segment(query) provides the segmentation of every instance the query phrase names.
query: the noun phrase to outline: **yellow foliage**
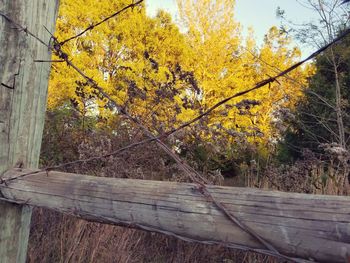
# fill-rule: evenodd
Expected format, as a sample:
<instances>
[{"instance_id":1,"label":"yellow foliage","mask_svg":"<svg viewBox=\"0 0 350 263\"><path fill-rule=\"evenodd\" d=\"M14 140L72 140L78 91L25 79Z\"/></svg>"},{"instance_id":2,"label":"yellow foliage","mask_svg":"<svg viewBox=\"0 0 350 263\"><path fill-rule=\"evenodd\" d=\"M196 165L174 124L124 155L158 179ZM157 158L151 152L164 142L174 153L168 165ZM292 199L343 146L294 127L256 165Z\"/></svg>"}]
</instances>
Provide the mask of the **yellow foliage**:
<instances>
[{"instance_id":1,"label":"yellow foliage","mask_svg":"<svg viewBox=\"0 0 350 263\"><path fill-rule=\"evenodd\" d=\"M244 41L241 35L241 25L235 20L234 13L235 1L231 0L177 0L183 28L188 32L183 34L173 22L169 14L161 10L155 18L147 17L143 6L132 9L88 32L81 37L67 43L63 48L78 67L97 82L117 103L126 107L134 116L138 116L144 123L158 132L183 123L223 99L251 87L256 83L287 68L300 58L300 50L291 47L291 40L275 27L270 29L262 46L257 46L252 32ZM214 112L208 119L208 128L220 132L222 137L234 143L236 137L227 134L240 133L250 136L250 140L261 145L277 135L273 125L274 113L283 107L292 108L302 96L302 86L306 84L306 79L312 72L312 67L299 68L277 82L236 99ZM84 113L90 111L103 117L111 118L116 114L109 110L104 99L99 98L76 72L63 63L56 63L50 78L48 108L64 107L70 101ZM128 0L113 1L105 0L61 0L56 32L58 39L63 40L82 31L86 27L129 4ZM246 104L239 103L244 99Z\"/></svg>"},{"instance_id":2,"label":"yellow foliage","mask_svg":"<svg viewBox=\"0 0 350 263\"><path fill-rule=\"evenodd\" d=\"M244 43L242 39L240 25L234 18L234 12L235 0L221 0L215 1L205 0L201 1L191 0L177 0L181 17L187 30L186 39L193 53L189 68L193 69L203 92L202 104L207 108L219 101L236 93L252 87L258 82L264 79L275 75L287 68L300 59L301 53L299 49L290 47L292 40L274 26L267 33L263 46L259 48L253 40L253 34L249 35ZM295 104L302 96L302 86L306 84L307 72L302 69L297 69L288 75L288 78L282 78L277 82L229 102L227 106L217 110L211 117L209 123L213 128L220 127L222 134L232 133L236 134L240 132L250 136L250 140L260 143L267 142L274 136L275 130L271 122L276 112L282 107L293 108ZM234 107L242 100L258 101L260 105L246 105L242 108Z\"/></svg>"}]
</instances>

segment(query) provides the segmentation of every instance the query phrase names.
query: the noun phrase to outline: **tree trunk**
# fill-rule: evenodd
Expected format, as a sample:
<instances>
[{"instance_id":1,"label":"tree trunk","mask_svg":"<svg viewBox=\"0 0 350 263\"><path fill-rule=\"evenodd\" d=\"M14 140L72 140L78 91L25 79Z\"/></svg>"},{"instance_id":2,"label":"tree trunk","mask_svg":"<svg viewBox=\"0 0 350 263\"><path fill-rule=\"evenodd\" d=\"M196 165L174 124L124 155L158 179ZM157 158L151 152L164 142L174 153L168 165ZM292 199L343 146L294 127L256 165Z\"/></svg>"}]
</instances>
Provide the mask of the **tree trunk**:
<instances>
[{"instance_id":1,"label":"tree trunk","mask_svg":"<svg viewBox=\"0 0 350 263\"><path fill-rule=\"evenodd\" d=\"M346 147L345 130L346 129L344 129L342 109L342 102L341 87L339 79L339 75L338 68L333 49L331 46L330 50L331 56L331 60L333 65L335 77L335 91L336 97L335 95L336 101L336 111L338 130L339 140L339 144L345 151Z\"/></svg>"}]
</instances>

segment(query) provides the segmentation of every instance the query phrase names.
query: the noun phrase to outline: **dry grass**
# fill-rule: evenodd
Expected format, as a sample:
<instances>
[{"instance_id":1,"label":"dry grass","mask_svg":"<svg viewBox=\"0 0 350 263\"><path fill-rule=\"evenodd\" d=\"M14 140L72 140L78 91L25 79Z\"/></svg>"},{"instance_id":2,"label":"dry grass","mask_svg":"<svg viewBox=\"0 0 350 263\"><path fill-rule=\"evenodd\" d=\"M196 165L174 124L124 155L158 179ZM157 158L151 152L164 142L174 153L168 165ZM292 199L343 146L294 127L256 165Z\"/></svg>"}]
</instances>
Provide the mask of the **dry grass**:
<instances>
[{"instance_id":1,"label":"dry grass","mask_svg":"<svg viewBox=\"0 0 350 263\"><path fill-rule=\"evenodd\" d=\"M231 250L220 246L211 246L185 242L177 239L154 233L88 222L59 214L54 212L40 209L35 209L33 217L33 223L31 232L28 262L60 262L64 263L73 262L126 262L130 263L137 262L151 262L155 263L168 262L214 262L220 262L224 263L237 262L279 262L270 258L260 255Z\"/></svg>"},{"instance_id":2,"label":"dry grass","mask_svg":"<svg viewBox=\"0 0 350 263\"><path fill-rule=\"evenodd\" d=\"M212 262L232 263L237 262L284 262L274 258L256 254L233 250L218 246L211 246L185 242L174 238L159 234L113 226L87 222L73 217L42 209L35 209L32 220L28 262L58 262L62 263L77 262L118 262L123 263L150 262L154 263L169 262L179 263ZM300 187L313 193L338 194L339 190L336 183L330 180L320 189L312 188L312 183L309 179L304 181L298 177L291 180L295 183L299 182ZM254 174L245 174L247 184L264 188L274 188L286 177L282 174L269 178L265 177L257 179ZM313 176L322 177L322 171L316 167L313 171ZM286 180L284 185L280 186L281 189L290 187L290 181Z\"/></svg>"},{"instance_id":3,"label":"dry grass","mask_svg":"<svg viewBox=\"0 0 350 263\"><path fill-rule=\"evenodd\" d=\"M28 262L58 263L81 262L123 263L150 262L154 263L169 262L179 263L212 262L232 263L237 262L285 262L278 259L257 254L244 252L213 245L211 246L185 242L172 237L154 233L88 222L47 210L35 208L33 214L28 256ZM256 167L245 167L241 175L225 183L230 185L254 187L287 191L320 194L346 194L347 181L345 173L341 169L330 166L326 167L314 161L301 161L292 166L270 167L263 169L256 169ZM166 156L153 145L148 145L138 149L134 153L130 153L95 163L71 167L69 171L96 175L127 178L175 180L183 181L185 177L169 160ZM87 143L80 144L78 151L81 158L108 152L115 148L120 147L121 140L112 141L102 136L96 136ZM208 172L207 177L212 181L219 182L221 177Z\"/></svg>"}]
</instances>

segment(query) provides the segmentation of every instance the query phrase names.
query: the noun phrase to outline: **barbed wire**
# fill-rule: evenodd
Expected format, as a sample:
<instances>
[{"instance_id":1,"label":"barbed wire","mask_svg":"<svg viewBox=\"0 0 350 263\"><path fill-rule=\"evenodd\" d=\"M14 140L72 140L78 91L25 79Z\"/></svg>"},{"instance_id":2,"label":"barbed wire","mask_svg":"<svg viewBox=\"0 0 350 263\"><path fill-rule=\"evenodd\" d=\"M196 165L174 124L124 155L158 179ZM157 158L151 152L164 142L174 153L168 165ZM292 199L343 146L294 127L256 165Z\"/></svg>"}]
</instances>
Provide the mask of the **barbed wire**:
<instances>
[{"instance_id":1,"label":"barbed wire","mask_svg":"<svg viewBox=\"0 0 350 263\"><path fill-rule=\"evenodd\" d=\"M225 104L233 99L244 95L251 92L259 89L274 82L279 78L284 76L309 61L313 59L324 51L338 42L350 34L350 28L349 28L336 38L328 44L314 52L306 58L296 63L290 67L274 76L261 81L256 84L252 88L244 90L245 91L238 92L233 95L222 100L210 107L210 108L191 120L170 131L165 133L163 136L167 136L171 135L184 128L196 122L205 116L209 114L219 107Z\"/></svg>"},{"instance_id":2,"label":"barbed wire","mask_svg":"<svg viewBox=\"0 0 350 263\"><path fill-rule=\"evenodd\" d=\"M209 182L199 174L196 170L191 167L167 146L161 139L154 136L138 119L127 112L125 108L120 105L114 100L99 86L95 80L88 76L79 68L69 60L69 55L62 50L62 46L58 39L51 34L50 44L47 44L37 36L28 30L23 26L19 24L5 14L0 13L8 22L15 25L17 30L22 31L35 38L41 43L49 48L52 52L83 77L92 88L98 91L100 95L107 99L110 104L116 109L118 114L121 114L138 126L138 127L142 129L146 136L148 136L151 140L156 142L170 157L172 157L182 170L190 177L192 181L196 183L201 187L205 187L205 183ZM94 25L99 25L113 17L112 15ZM17 178L13 178L9 179L0 181L1 183L5 183L10 180L14 180ZM52 168L45 168L41 170L48 172ZM31 173L21 175L22 179L25 176L32 174ZM89 27L87 30L93 29L95 27ZM120 13L119 11L114 14ZM122 10L126 10L125 8Z\"/></svg>"},{"instance_id":3,"label":"barbed wire","mask_svg":"<svg viewBox=\"0 0 350 263\"><path fill-rule=\"evenodd\" d=\"M214 199L206 187L207 180L202 177L196 170L189 166L174 153L169 148L160 138L154 137L152 133L137 119L129 114L126 110L114 101L92 78L88 77L85 73L69 60L69 55L63 51L60 42L51 34L51 45L47 45L54 54L64 61L84 78L89 83L91 87L95 89L117 109L118 113L122 114L142 129L149 138L157 142L158 145L176 161L179 166L194 183L198 185L198 191L206 197L210 199L217 208L231 221L244 231L250 235L270 251L278 257L288 257L281 254L275 249L273 245L268 242L261 237L253 230L244 225L241 221L225 209L224 205ZM10 23L14 23L19 31L25 28L5 15L0 13L0 15L5 16ZM21 178L17 176L9 179L1 180L0 183L7 185L10 180L15 180ZM31 174L39 173L40 171L36 171L34 172L20 175L22 178ZM27 32L36 39L41 39L25 29L26 33ZM48 174L49 170L48 168L40 170L44 170ZM44 43L42 40L39 42Z\"/></svg>"},{"instance_id":4,"label":"barbed wire","mask_svg":"<svg viewBox=\"0 0 350 263\"><path fill-rule=\"evenodd\" d=\"M321 106L322 105L324 105L330 108L335 112L336 110L334 105L333 105L325 98L316 92L308 88L302 83L297 79L286 74L283 77L288 80L301 86L302 89L304 93L310 94L316 97L317 97L318 100L322 102ZM334 130L325 123L326 119L324 117L320 117L315 115L308 112L303 111L299 110L300 113L312 117L318 121L314 123L316 123L322 125L326 130L332 134L337 138L338 136ZM250 53L253 57L266 65L270 68L276 73L279 73L283 71L278 67L270 63L258 56L253 52L247 48L243 47L243 49ZM299 121L298 123L303 126L302 129L310 135L312 135L318 142L318 139L314 137L320 137L320 136L311 132L306 129L304 124ZM350 114L345 111L341 113L344 114L342 115L348 118L349 118ZM332 121L336 122L336 119L329 119L327 120ZM323 141L328 141L328 140L322 137ZM348 139L349 141L350 139L350 135Z\"/></svg>"},{"instance_id":5,"label":"barbed wire","mask_svg":"<svg viewBox=\"0 0 350 263\"><path fill-rule=\"evenodd\" d=\"M114 101L92 78L88 76L69 59L69 55L62 50L62 46L68 42L81 36L90 30L102 24L126 10L140 4L143 0L142 0L127 6L95 24L88 27L80 33L65 40L59 42L57 38L51 35L51 43L47 44L34 34L30 32L27 28L17 23L5 14L0 13L0 16L4 17L8 22L16 26L16 29L25 33L31 36L47 47L57 56L61 59L59 62L64 62L82 76L92 88L96 90L116 109L118 113L123 115L143 130L145 134L149 139L128 145L105 155L82 160L78 160L63 164L44 168L38 171L20 175L16 177L0 180L0 184L6 184L10 181L18 179L25 176L45 171L48 173L51 169L57 169L69 165L75 164L79 162L88 162L93 160L105 158L114 155L142 144L154 141L168 154L172 157L186 174L190 177L192 181L198 185L198 191L206 197L231 221L245 232L249 234L266 248L269 253L265 253L296 262L305 262L305 259L292 258L282 254L271 244L242 222L234 215L228 211L222 203L215 200L205 185L207 182L200 174L177 156L162 140L179 131L187 127L213 112L217 108L235 98L239 97L277 81L277 79L285 75L309 61L342 39L350 33L350 29L347 30L331 42L313 53L308 57L295 64L276 75L268 78L257 83L251 88L237 93L222 100L215 104L205 111L189 121L173 129L158 136L154 136L138 119L127 112L126 109ZM37 60L36 62L49 62Z\"/></svg>"},{"instance_id":6,"label":"barbed wire","mask_svg":"<svg viewBox=\"0 0 350 263\"><path fill-rule=\"evenodd\" d=\"M140 0L136 2L128 5L114 13L96 23L91 25L78 34L68 38L69 39L64 40L58 43L62 46L68 42L79 37L83 35L88 31L89 31L102 24L115 17L120 14L129 9L131 9L140 4L145 0Z\"/></svg>"},{"instance_id":7,"label":"barbed wire","mask_svg":"<svg viewBox=\"0 0 350 263\"><path fill-rule=\"evenodd\" d=\"M296 63L290 67L284 70L278 68L259 58L262 62L275 69L276 76L270 77L257 83L251 88L237 93L220 101L202 113L191 120L183 124L178 127L164 133L156 137L141 141L137 143L133 146L127 149L130 149L141 144L153 142L159 139L164 139L189 126L198 121L218 108L223 105L235 98L240 97L249 93L255 90L257 90L276 81L279 77L284 77L296 83L301 84L300 82L288 76L290 72L316 57L331 46L335 44L350 34L350 29L348 29L341 34L341 35L325 46L321 48L314 52L306 58ZM315 92L310 91L311 94ZM104 158L103 156L100 158Z\"/></svg>"},{"instance_id":8,"label":"barbed wire","mask_svg":"<svg viewBox=\"0 0 350 263\"><path fill-rule=\"evenodd\" d=\"M92 88L94 88L116 108L117 112L121 114L141 128L148 137L150 137L151 141L156 141L164 151L174 159L179 166L193 181L199 183L202 187L205 183L209 182L204 178L195 170L182 160L163 142L158 138L153 135L138 119L132 116L127 112L125 108L116 103L93 79L89 77L79 68L69 60L69 55L62 50L62 44L51 34L50 44L47 44L42 40L23 26L19 24L5 14L0 13L8 22L15 25L17 30L23 31L27 34L35 38L41 43L50 49L57 56L61 59L60 62L64 61L84 78ZM95 27L107 21L123 11L143 1L140 1L136 3L128 6L108 17L95 24L92 26L88 27L85 31L91 30ZM70 40L80 36L83 34L79 34L75 36L70 38ZM45 168L46 171L51 168ZM193 174L199 178L194 177Z\"/></svg>"}]
</instances>

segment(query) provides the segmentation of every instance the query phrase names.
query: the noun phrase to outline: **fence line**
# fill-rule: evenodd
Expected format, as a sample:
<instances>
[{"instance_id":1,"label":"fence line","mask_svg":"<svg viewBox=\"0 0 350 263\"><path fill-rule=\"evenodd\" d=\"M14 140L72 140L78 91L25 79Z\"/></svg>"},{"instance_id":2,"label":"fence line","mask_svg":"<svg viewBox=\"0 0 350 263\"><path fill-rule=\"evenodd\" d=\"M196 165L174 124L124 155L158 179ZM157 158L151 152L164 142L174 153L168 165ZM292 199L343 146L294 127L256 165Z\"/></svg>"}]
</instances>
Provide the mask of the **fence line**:
<instances>
[{"instance_id":1,"label":"fence line","mask_svg":"<svg viewBox=\"0 0 350 263\"><path fill-rule=\"evenodd\" d=\"M55 166L43 168L40 172L44 171L48 174L50 170L62 167L80 162L84 162L104 158L113 155L142 144L155 141L166 153L174 159L182 170L190 177L193 182L197 184L199 192L207 198L234 224L238 226L244 231L249 234L269 250L269 254L294 261L298 261L298 259L293 258L283 255L271 244L261 237L246 225L241 222L237 217L227 210L223 204L214 199L205 184L206 180L195 170L177 156L162 140L179 131L191 125L211 113L216 109L233 99L239 97L277 81L277 79L286 75L290 72L312 59L342 39L350 33L350 29L347 30L327 45L319 49L303 60L302 60L276 75L263 80L257 83L251 88L245 90L234 94L220 101L212 106L208 109L191 120L177 127L158 136L153 135L138 119L127 112L124 108L111 98L98 84L94 79L88 76L70 60L69 54L62 50L62 46L68 42L81 36L87 32L104 23L126 10L139 4L144 1L142 0L127 6L104 19L88 27L80 33L65 40L60 41L52 35L49 45L32 33L24 26L19 24L6 15L1 13L0 16L4 17L7 21L16 26L16 29L25 33L33 37L42 44L48 47L57 56L62 60L53 62L64 62L77 72L86 80L88 84L107 100L116 109L118 114L122 114L128 119L142 129L145 134L149 139L138 142L119 149L103 156L93 157L83 160L79 160ZM19 176L8 179L1 179L0 184L7 184L8 181L17 179L37 172L26 173ZM37 60L36 62L45 62Z\"/></svg>"}]
</instances>

